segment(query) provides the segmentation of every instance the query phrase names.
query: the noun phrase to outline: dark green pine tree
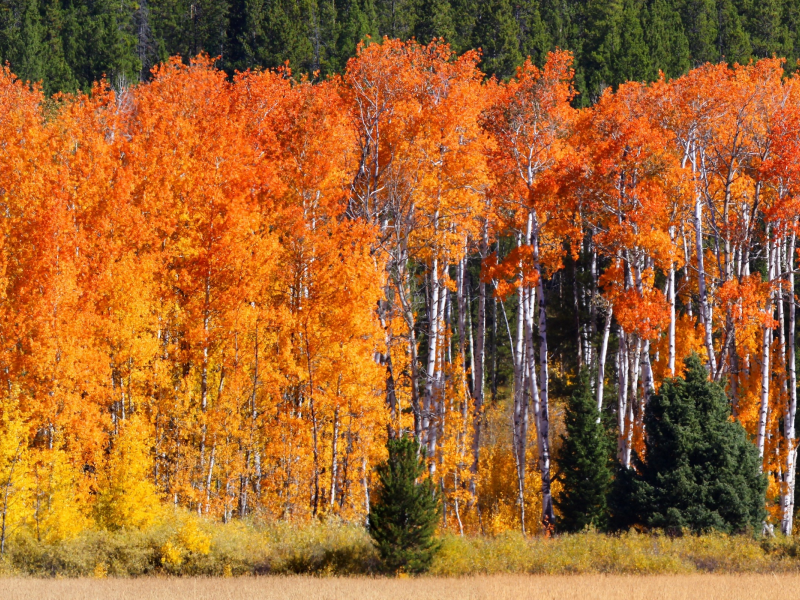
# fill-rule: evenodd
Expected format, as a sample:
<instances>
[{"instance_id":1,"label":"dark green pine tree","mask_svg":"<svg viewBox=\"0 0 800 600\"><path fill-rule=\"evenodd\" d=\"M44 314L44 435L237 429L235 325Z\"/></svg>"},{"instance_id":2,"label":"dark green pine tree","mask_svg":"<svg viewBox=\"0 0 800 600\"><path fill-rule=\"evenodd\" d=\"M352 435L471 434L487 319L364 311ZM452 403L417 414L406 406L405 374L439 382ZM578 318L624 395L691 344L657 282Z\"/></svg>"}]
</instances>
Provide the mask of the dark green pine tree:
<instances>
[{"instance_id":1,"label":"dark green pine tree","mask_svg":"<svg viewBox=\"0 0 800 600\"><path fill-rule=\"evenodd\" d=\"M453 17L453 39L450 43L456 52L461 53L468 51L473 48L473 33L475 25L479 2L478 0L450 0Z\"/></svg>"},{"instance_id":2,"label":"dark green pine tree","mask_svg":"<svg viewBox=\"0 0 800 600\"><path fill-rule=\"evenodd\" d=\"M606 528L608 513L607 499L612 483L612 449L609 437L599 418L599 413L591 389L588 373L583 371L577 386L568 402L565 413L565 425L566 433L562 438L562 444L556 459L563 491L555 498L555 505L558 511L557 525L560 530L571 532L580 531L588 527L594 527L601 530Z\"/></svg>"},{"instance_id":3,"label":"dark green pine tree","mask_svg":"<svg viewBox=\"0 0 800 600\"><path fill-rule=\"evenodd\" d=\"M719 62L718 23L716 4L714 0L686 0L683 11L683 23L689 46L691 67L695 67L708 62L714 63Z\"/></svg>"},{"instance_id":4,"label":"dark green pine tree","mask_svg":"<svg viewBox=\"0 0 800 600\"><path fill-rule=\"evenodd\" d=\"M412 37L417 20L416 13L418 5L416 0L376 0L375 6L378 20L378 27L380 35L405 40Z\"/></svg>"},{"instance_id":5,"label":"dark green pine tree","mask_svg":"<svg viewBox=\"0 0 800 600\"><path fill-rule=\"evenodd\" d=\"M421 43L426 44L437 38L444 38L447 43L456 38L453 11L449 0L417 0L415 15L414 37Z\"/></svg>"},{"instance_id":6,"label":"dark green pine tree","mask_svg":"<svg viewBox=\"0 0 800 600\"><path fill-rule=\"evenodd\" d=\"M59 0L43 0L42 9L42 25L44 50L43 55L43 87L45 94L49 96L59 91L70 92L78 89L78 83L72 70L66 59L62 37L65 17L65 12L62 8Z\"/></svg>"},{"instance_id":7,"label":"dark green pine tree","mask_svg":"<svg viewBox=\"0 0 800 600\"><path fill-rule=\"evenodd\" d=\"M582 35L576 35L576 30L580 25L583 5L572 0L539 0L539 13L553 47L564 49L570 49L577 54Z\"/></svg>"},{"instance_id":8,"label":"dark green pine tree","mask_svg":"<svg viewBox=\"0 0 800 600\"><path fill-rule=\"evenodd\" d=\"M149 23L158 60L166 60L169 56L179 55L187 60L204 51L213 57L221 57L225 66L231 40L228 31L232 7L228 0L148 0L149 16ZM237 15L242 14L235 10Z\"/></svg>"},{"instance_id":9,"label":"dark green pine tree","mask_svg":"<svg viewBox=\"0 0 800 600\"><path fill-rule=\"evenodd\" d=\"M644 423L646 433L644 462L636 460L638 472L621 472L612 506L613 519L617 528L635 524L675 531L686 529L696 532L710 531L737 532L759 527L766 514L764 503L766 480L760 473L760 457L741 424L730 419L730 406L722 386L709 380L707 371L696 354L685 360L686 370L685 378L665 379L658 393L652 397L645 410Z\"/></svg>"},{"instance_id":10,"label":"dark green pine tree","mask_svg":"<svg viewBox=\"0 0 800 600\"><path fill-rule=\"evenodd\" d=\"M133 23L133 7L123 0L98 0L94 2L83 2L75 0L64 4L61 38L66 61L79 85L84 91L88 91L94 82L105 76L112 84L118 82L131 83L138 81L141 69L141 64L138 58Z\"/></svg>"},{"instance_id":11,"label":"dark green pine tree","mask_svg":"<svg viewBox=\"0 0 800 600\"><path fill-rule=\"evenodd\" d=\"M753 55L758 58L775 56L784 57L788 56L793 51L788 27L784 21L783 14L784 5L790 3L779 0L759 0L752 3L748 10L746 19Z\"/></svg>"},{"instance_id":12,"label":"dark green pine tree","mask_svg":"<svg viewBox=\"0 0 800 600\"><path fill-rule=\"evenodd\" d=\"M639 0L623 0L622 12L618 27L618 44L612 55L614 77L613 84L618 85L627 81L644 81L651 78L651 65L648 46L645 41L642 26L642 17L640 9Z\"/></svg>"},{"instance_id":13,"label":"dark green pine tree","mask_svg":"<svg viewBox=\"0 0 800 600\"><path fill-rule=\"evenodd\" d=\"M645 37L649 47L651 72L651 78L656 79L660 70L670 79L682 75L690 68L689 45L683 26L679 11L673 0L652 0L647 10L644 27Z\"/></svg>"},{"instance_id":14,"label":"dark green pine tree","mask_svg":"<svg viewBox=\"0 0 800 600\"><path fill-rule=\"evenodd\" d=\"M418 453L420 446L416 440L410 437L403 437L387 441L388 459L376 467L378 482L374 500L369 512L369 532L376 545L385 569L394 573L400 571L415 573L427 571L439 546L433 537L439 516L439 504L432 482L428 479L420 480L425 472L424 451L422 457Z\"/></svg>"},{"instance_id":15,"label":"dark green pine tree","mask_svg":"<svg viewBox=\"0 0 800 600\"><path fill-rule=\"evenodd\" d=\"M346 66L347 60L355 54L358 43L370 37L377 41L379 40L376 9L373 0L341 0L336 6L338 12L327 17L338 24L335 48L327 60L328 68L323 68L323 72L330 73L343 70Z\"/></svg>"},{"instance_id":16,"label":"dark green pine tree","mask_svg":"<svg viewBox=\"0 0 800 600\"><path fill-rule=\"evenodd\" d=\"M518 24L519 38L519 48L523 58L530 57L533 62L540 66L544 64L548 52L553 48L547 28L542 19L539 0L518 0L513 6L515 18Z\"/></svg>"},{"instance_id":17,"label":"dark green pine tree","mask_svg":"<svg viewBox=\"0 0 800 600\"><path fill-rule=\"evenodd\" d=\"M623 7L623 0L589 0L586 6L583 25L584 39L578 61L579 68L582 72L584 89L578 88L581 93L580 97L583 103L592 103L597 100L604 89L617 83L616 66L617 51L620 46L620 23L622 19Z\"/></svg>"},{"instance_id":18,"label":"dark green pine tree","mask_svg":"<svg viewBox=\"0 0 800 600\"><path fill-rule=\"evenodd\" d=\"M241 56L237 61L245 68L259 67L272 68L282 66L287 60L292 70L298 72L308 72L320 67L320 38L315 39L315 30L319 24L318 6L316 0L244 0L245 30L236 36L241 49L235 53Z\"/></svg>"},{"instance_id":19,"label":"dark green pine tree","mask_svg":"<svg viewBox=\"0 0 800 600\"><path fill-rule=\"evenodd\" d=\"M487 0L479 5L478 12L473 33L473 47L482 49L482 58L481 67L487 75L495 75L500 78L507 78L514 75L518 66L524 61L519 47L519 29L513 14L509 0Z\"/></svg>"},{"instance_id":20,"label":"dark green pine tree","mask_svg":"<svg viewBox=\"0 0 800 600\"><path fill-rule=\"evenodd\" d=\"M745 31L739 11L732 0L717 0L717 32L718 36L717 40L719 60L731 64L736 63L745 64L753 53L748 33Z\"/></svg>"},{"instance_id":21,"label":"dark green pine tree","mask_svg":"<svg viewBox=\"0 0 800 600\"><path fill-rule=\"evenodd\" d=\"M44 70L45 50L43 39L45 33L40 17L38 0L18 0L0 4L0 59L4 63L8 62L13 73L22 79L33 82L42 80L45 74Z\"/></svg>"},{"instance_id":22,"label":"dark green pine tree","mask_svg":"<svg viewBox=\"0 0 800 600\"><path fill-rule=\"evenodd\" d=\"M787 62L787 69L795 70L797 65L797 59L800 58L800 0L783 0L782 7L782 23L785 27L787 32L787 50L786 54Z\"/></svg>"}]
</instances>

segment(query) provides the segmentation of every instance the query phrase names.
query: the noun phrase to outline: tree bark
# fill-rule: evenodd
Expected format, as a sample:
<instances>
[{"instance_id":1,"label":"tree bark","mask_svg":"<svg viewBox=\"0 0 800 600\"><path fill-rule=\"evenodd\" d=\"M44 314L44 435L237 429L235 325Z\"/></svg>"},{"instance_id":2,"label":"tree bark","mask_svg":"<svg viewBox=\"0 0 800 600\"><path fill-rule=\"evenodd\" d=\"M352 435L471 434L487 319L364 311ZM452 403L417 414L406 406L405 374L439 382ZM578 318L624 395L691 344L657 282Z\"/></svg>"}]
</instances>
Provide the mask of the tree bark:
<instances>
[{"instance_id":1,"label":"tree bark","mask_svg":"<svg viewBox=\"0 0 800 600\"><path fill-rule=\"evenodd\" d=\"M788 536L792 535L793 525L794 501L796 480L796 455L797 451L795 425L797 402L796 359L796 321L794 260L795 254L795 234L791 233L786 258L788 277L788 360L789 390L788 405L784 422L784 435L786 446L786 461L781 499L782 514L781 529L783 534Z\"/></svg>"}]
</instances>

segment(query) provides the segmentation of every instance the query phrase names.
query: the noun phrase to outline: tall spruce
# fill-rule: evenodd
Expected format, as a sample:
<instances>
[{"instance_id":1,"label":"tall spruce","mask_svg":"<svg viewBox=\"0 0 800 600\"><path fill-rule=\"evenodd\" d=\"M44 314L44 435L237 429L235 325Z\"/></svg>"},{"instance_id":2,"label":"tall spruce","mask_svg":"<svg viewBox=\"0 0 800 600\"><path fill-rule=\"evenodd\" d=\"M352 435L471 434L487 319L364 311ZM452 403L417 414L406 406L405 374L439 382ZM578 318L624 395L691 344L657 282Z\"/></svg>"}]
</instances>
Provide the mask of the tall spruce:
<instances>
[{"instance_id":1,"label":"tall spruce","mask_svg":"<svg viewBox=\"0 0 800 600\"><path fill-rule=\"evenodd\" d=\"M690 58L689 45L679 11L671 0L653 0L648 7L644 22L645 38L649 47L651 78L656 79L660 70L669 78L676 77L685 73L690 67Z\"/></svg>"},{"instance_id":2,"label":"tall spruce","mask_svg":"<svg viewBox=\"0 0 800 600\"><path fill-rule=\"evenodd\" d=\"M441 38L448 42L456 38L453 17L453 10L449 0L417 0L417 7L415 13L414 37L420 42L426 44L436 39Z\"/></svg>"},{"instance_id":3,"label":"tall spruce","mask_svg":"<svg viewBox=\"0 0 800 600\"><path fill-rule=\"evenodd\" d=\"M14 73L23 80L34 81L41 81L45 76L45 53L44 38L45 32L40 16L38 0L19 0L0 4L0 58L3 62L7 62Z\"/></svg>"},{"instance_id":4,"label":"tall spruce","mask_svg":"<svg viewBox=\"0 0 800 600\"><path fill-rule=\"evenodd\" d=\"M790 39L789 29L784 21L783 14L784 4L789 4L780 0L761 0L752 3L747 12L746 19L747 27L749 32L753 55L760 58L774 56L786 56L791 54L793 48Z\"/></svg>"},{"instance_id":5,"label":"tall spruce","mask_svg":"<svg viewBox=\"0 0 800 600\"><path fill-rule=\"evenodd\" d=\"M584 370L581 374L576 388L568 402L565 413L565 433L562 437L562 445L556 458L562 490L554 502L558 510L557 525L560 530L571 532L580 531L588 527L594 527L601 530L606 528L608 513L607 498L612 482L612 445L601 420L590 384L588 372Z\"/></svg>"},{"instance_id":6,"label":"tall spruce","mask_svg":"<svg viewBox=\"0 0 800 600\"><path fill-rule=\"evenodd\" d=\"M614 75L613 84L618 85L627 81L644 81L650 79L651 71L649 49L645 41L642 26L642 15L638 0L624 0L618 26L617 46L613 49L612 62Z\"/></svg>"},{"instance_id":7,"label":"tall spruce","mask_svg":"<svg viewBox=\"0 0 800 600\"><path fill-rule=\"evenodd\" d=\"M523 58L530 57L534 64L543 65L546 59L547 54L553 46L549 34L541 16L539 0L520 0L513 7L515 18L518 25L519 47Z\"/></svg>"},{"instance_id":8,"label":"tall spruce","mask_svg":"<svg viewBox=\"0 0 800 600\"><path fill-rule=\"evenodd\" d=\"M719 60L717 17L716 4L714 0L686 0L684 7L683 16L684 29L688 40L690 54L691 68L707 62L715 63Z\"/></svg>"},{"instance_id":9,"label":"tall spruce","mask_svg":"<svg viewBox=\"0 0 800 600\"><path fill-rule=\"evenodd\" d=\"M744 64L752 54L752 48L749 35L744 26L742 17L735 3L731 0L717 0L717 40L719 61Z\"/></svg>"},{"instance_id":10,"label":"tall spruce","mask_svg":"<svg viewBox=\"0 0 800 600\"><path fill-rule=\"evenodd\" d=\"M612 508L614 526L620 528L637 525L674 531L689 530L695 532L711 531L737 532L759 527L766 514L764 507L766 480L760 473L760 459L756 448L740 423L731 420L730 404L721 385L709 380L708 373L699 357L694 354L685 360L686 373L684 378L666 379L657 394L651 398L645 410L644 421L646 434L644 460L636 460L636 470L622 471L617 479Z\"/></svg>"},{"instance_id":11,"label":"tall spruce","mask_svg":"<svg viewBox=\"0 0 800 600\"><path fill-rule=\"evenodd\" d=\"M482 50L482 57L481 68L489 75L495 75L501 78L508 78L514 74L518 66L522 64L523 58L519 48L518 25L514 17L509 0L488 0L480 4L473 33L473 46Z\"/></svg>"},{"instance_id":12,"label":"tall spruce","mask_svg":"<svg viewBox=\"0 0 800 600\"><path fill-rule=\"evenodd\" d=\"M411 573L423 572L428 569L438 548L434 535L439 516L439 504L431 479L421 479L425 473L424 451L419 455L420 446L417 441L409 436L389 440L387 444L388 459L376 467L378 482L374 501L369 512L369 532L376 545L385 569L394 573L400 571Z\"/></svg>"}]
</instances>

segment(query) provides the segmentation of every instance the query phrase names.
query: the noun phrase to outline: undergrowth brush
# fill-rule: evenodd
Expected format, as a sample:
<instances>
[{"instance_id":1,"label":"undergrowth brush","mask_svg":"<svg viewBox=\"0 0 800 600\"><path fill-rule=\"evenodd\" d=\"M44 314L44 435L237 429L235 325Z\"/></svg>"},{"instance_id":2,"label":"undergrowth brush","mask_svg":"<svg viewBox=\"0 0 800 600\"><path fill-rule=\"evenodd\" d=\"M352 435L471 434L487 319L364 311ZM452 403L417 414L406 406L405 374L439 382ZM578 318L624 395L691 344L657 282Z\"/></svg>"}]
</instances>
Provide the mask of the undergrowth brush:
<instances>
[{"instance_id":1,"label":"undergrowth brush","mask_svg":"<svg viewBox=\"0 0 800 600\"><path fill-rule=\"evenodd\" d=\"M32 532L20 532L8 541L5 556L0 559L0 575L23 575L43 577L134 577L150 575L192 576L227 576L281 574L360 575L380 573L378 555L365 528L333 519L310 524L245 522L215 523L181 512L144 531L87 530L71 539L50 543L38 541ZM789 538L761 538L745 535L730 536L719 534L673 536L634 533L611 535L591 532L547 538L508 532L494 537L442 535L440 548L429 574L440 576L462 576L484 574L686 574L700 572L741 573L800 572L800 544Z\"/></svg>"}]
</instances>

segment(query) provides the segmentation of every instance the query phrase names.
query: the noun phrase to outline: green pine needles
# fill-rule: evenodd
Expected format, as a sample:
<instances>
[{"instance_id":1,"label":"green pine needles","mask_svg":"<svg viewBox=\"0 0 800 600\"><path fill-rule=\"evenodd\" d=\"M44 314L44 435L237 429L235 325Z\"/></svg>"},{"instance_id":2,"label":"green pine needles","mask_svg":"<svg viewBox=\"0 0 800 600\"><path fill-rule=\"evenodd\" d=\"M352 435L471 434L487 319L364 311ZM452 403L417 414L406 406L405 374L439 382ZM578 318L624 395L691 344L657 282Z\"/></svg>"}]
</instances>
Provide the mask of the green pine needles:
<instances>
[{"instance_id":1,"label":"green pine needles","mask_svg":"<svg viewBox=\"0 0 800 600\"><path fill-rule=\"evenodd\" d=\"M420 573L428 570L439 545L433 538L439 516L439 503L430 479L420 480L425 471L424 452L420 456L418 442L409 436L387 441L388 459L376 468L378 479L376 497L369 514L369 532L376 545L385 569L390 572Z\"/></svg>"},{"instance_id":2,"label":"green pine needles","mask_svg":"<svg viewBox=\"0 0 800 600\"><path fill-rule=\"evenodd\" d=\"M612 503L615 525L624 527L636 524L676 532L687 530L697 533L714 530L729 533L742 532L759 528L766 513L764 507L766 480L759 470L760 460L757 450L748 438L743 427L730 419L730 406L722 386L709 380L707 372L698 356L694 354L685 361L687 369L685 377L665 380L658 393L651 398L645 412L644 422L646 433L644 460L636 460L636 471L620 472L616 497Z\"/></svg>"},{"instance_id":3,"label":"green pine needles","mask_svg":"<svg viewBox=\"0 0 800 600\"><path fill-rule=\"evenodd\" d=\"M562 444L557 460L562 491L554 500L559 513L557 525L561 531L576 532L588 528L605 529L607 525L607 498L612 482L611 444L608 436L599 418L599 414L590 386L588 373L584 371L581 375L578 385L568 403L565 415L566 436L562 436Z\"/></svg>"}]
</instances>

